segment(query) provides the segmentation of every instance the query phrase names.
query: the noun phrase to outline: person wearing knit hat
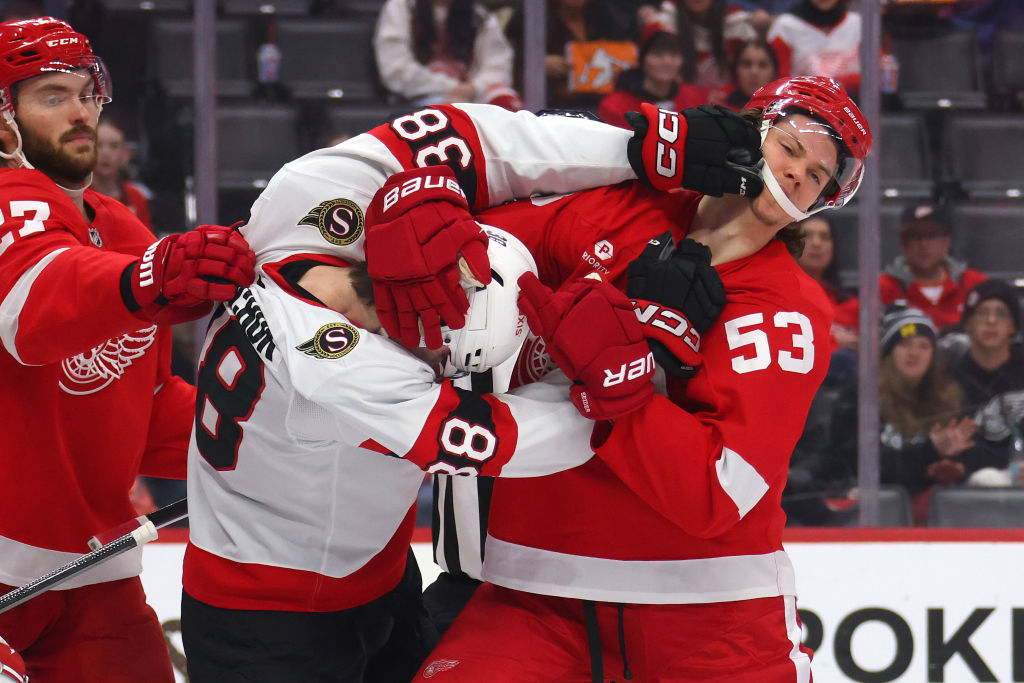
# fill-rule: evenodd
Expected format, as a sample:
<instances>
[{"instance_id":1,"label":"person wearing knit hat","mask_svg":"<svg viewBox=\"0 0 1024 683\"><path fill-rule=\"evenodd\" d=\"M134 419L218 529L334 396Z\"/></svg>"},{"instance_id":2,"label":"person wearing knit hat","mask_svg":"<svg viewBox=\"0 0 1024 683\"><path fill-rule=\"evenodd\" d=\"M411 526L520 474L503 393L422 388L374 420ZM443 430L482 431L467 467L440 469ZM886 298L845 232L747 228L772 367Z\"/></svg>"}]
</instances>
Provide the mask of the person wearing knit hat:
<instances>
[{"instance_id":1,"label":"person wearing knit hat","mask_svg":"<svg viewBox=\"0 0 1024 683\"><path fill-rule=\"evenodd\" d=\"M885 312L880 324L880 353L883 358L889 355L898 343L906 339L918 336L927 338L932 342L933 348L937 337L936 327L930 318L917 308L903 306L891 308Z\"/></svg>"},{"instance_id":2,"label":"person wearing knit hat","mask_svg":"<svg viewBox=\"0 0 1024 683\"><path fill-rule=\"evenodd\" d=\"M622 128L631 129L625 119L626 112L638 110L644 102L652 103L659 107L676 111L700 105L707 101L707 92L689 83L694 74L696 54L692 39L682 37L655 21L644 28L639 44L638 66L620 73L616 85L616 89L602 100L598 108L598 114L603 121Z\"/></svg>"},{"instance_id":3,"label":"person wearing knit hat","mask_svg":"<svg viewBox=\"0 0 1024 683\"><path fill-rule=\"evenodd\" d=\"M936 352L936 328L928 316L917 308L901 306L887 309L880 324L881 361L879 365L880 475L881 483L903 486L911 496L914 521L918 526L926 522L927 498L924 494L935 484L948 484L962 481L969 467L965 463L974 448L973 439L976 427L972 418L963 416L963 393L959 385L949 376ZM837 403L833 424L831 451L855 473L857 457L857 386L847 388Z\"/></svg>"},{"instance_id":4,"label":"person wearing knit hat","mask_svg":"<svg viewBox=\"0 0 1024 683\"><path fill-rule=\"evenodd\" d=\"M1017 288L1004 281L991 279L980 283L968 292L961 319L961 325L966 328L969 320L978 309L979 305L986 301L997 300L1002 302L1002 307L996 306L994 314L1012 321L1013 331L1016 332L1020 330L1020 318L1021 314Z\"/></svg>"},{"instance_id":5,"label":"person wearing knit hat","mask_svg":"<svg viewBox=\"0 0 1024 683\"><path fill-rule=\"evenodd\" d=\"M901 299L926 313L940 330L959 323L967 291L988 278L985 274L950 256L952 241L946 206L916 203L906 206L901 216L899 245L903 253L884 269L879 281L880 297L883 305L889 305Z\"/></svg>"},{"instance_id":6,"label":"person wearing knit hat","mask_svg":"<svg viewBox=\"0 0 1024 683\"><path fill-rule=\"evenodd\" d=\"M978 426L977 439L980 453L967 483L974 485L1012 485L1005 471L1014 451L1024 451L1021 425L1024 420L1024 349L1014 341L1019 330L1021 313L1016 288L1001 280L988 280L973 288L967 295L961 324L968 339L967 352L950 364L950 372L963 389L968 410L973 413Z\"/></svg>"}]
</instances>

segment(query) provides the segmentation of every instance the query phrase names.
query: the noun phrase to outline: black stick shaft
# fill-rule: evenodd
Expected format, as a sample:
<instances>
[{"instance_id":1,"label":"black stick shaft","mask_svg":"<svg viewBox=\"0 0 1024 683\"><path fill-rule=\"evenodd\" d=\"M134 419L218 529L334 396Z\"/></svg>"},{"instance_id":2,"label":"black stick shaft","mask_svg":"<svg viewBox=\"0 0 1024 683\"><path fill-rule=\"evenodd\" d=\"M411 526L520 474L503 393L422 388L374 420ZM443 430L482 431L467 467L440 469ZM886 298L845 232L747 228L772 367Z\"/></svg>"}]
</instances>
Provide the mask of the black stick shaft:
<instances>
[{"instance_id":1,"label":"black stick shaft","mask_svg":"<svg viewBox=\"0 0 1024 683\"><path fill-rule=\"evenodd\" d=\"M0 615L21 604L91 568L138 546L138 541L132 534L128 533L103 546L68 563L0 597ZM155 527L160 528L184 518L188 516L187 499L182 499L166 506L146 516Z\"/></svg>"}]
</instances>

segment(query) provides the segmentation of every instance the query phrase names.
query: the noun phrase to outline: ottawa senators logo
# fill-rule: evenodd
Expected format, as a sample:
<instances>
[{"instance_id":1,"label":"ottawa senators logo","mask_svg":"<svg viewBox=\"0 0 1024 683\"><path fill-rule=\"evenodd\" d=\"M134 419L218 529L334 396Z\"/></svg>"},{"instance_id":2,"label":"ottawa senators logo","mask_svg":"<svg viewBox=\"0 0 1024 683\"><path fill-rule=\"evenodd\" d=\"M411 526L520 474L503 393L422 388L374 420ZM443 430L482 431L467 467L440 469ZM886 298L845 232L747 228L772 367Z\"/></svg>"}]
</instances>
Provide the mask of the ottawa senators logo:
<instances>
[{"instance_id":1,"label":"ottawa senators logo","mask_svg":"<svg viewBox=\"0 0 1024 683\"><path fill-rule=\"evenodd\" d=\"M323 326L317 331L313 338L295 347L306 354L315 358L332 359L340 358L350 352L359 341L359 331L354 327L345 323L332 323Z\"/></svg>"},{"instance_id":2,"label":"ottawa senators logo","mask_svg":"<svg viewBox=\"0 0 1024 683\"><path fill-rule=\"evenodd\" d=\"M364 226L364 216L357 204L351 200L339 198L323 202L311 210L299 221L298 225L307 225L317 228L325 240L337 246L346 246L352 244L362 235Z\"/></svg>"}]
</instances>

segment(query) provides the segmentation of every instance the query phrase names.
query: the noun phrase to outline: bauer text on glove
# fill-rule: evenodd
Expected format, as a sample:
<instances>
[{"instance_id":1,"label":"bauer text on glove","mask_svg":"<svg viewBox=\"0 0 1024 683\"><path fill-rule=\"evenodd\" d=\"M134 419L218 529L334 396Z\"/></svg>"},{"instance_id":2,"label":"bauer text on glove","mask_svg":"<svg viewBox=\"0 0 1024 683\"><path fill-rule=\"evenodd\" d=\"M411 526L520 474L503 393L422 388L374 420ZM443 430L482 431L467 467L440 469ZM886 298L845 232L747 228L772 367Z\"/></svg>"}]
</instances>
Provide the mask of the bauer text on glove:
<instances>
[{"instance_id":1,"label":"bauer text on glove","mask_svg":"<svg viewBox=\"0 0 1024 683\"><path fill-rule=\"evenodd\" d=\"M531 273L526 273L517 281L521 289L519 304L532 330L544 339L547 351L555 362L574 383L570 393L572 401L582 415L592 419L615 419L645 406L653 397L654 361L629 299L607 282L583 278L571 281L554 293Z\"/></svg>"},{"instance_id":2,"label":"bauer text on glove","mask_svg":"<svg viewBox=\"0 0 1024 683\"><path fill-rule=\"evenodd\" d=\"M431 166L397 173L376 193L367 212L365 248L368 270L373 282L378 317L387 334L412 348L420 343L420 321L427 348L441 347L441 322L454 329L462 328L469 303L460 283L459 256L463 260L475 280L484 285L491 279L487 250L488 238L470 214L466 198L448 166Z\"/></svg>"}]
</instances>

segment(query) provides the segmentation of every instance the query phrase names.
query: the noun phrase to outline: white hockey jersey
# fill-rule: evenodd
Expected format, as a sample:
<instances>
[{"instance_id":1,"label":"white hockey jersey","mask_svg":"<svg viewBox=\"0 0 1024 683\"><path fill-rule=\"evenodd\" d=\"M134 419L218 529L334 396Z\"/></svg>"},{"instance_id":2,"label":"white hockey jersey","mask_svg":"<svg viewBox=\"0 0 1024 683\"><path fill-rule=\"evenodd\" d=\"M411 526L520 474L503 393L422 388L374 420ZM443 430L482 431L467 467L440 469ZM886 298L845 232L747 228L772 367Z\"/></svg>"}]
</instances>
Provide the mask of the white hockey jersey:
<instances>
[{"instance_id":1,"label":"white hockey jersey","mask_svg":"<svg viewBox=\"0 0 1024 683\"><path fill-rule=\"evenodd\" d=\"M185 559L184 588L190 595L207 603L229 608L328 611L364 604L393 588L401 576L411 535L416 494L426 471L507 476L539 476L579 465L590 458L590 423L579 416L566 398L566 386L532 385L500 399L454 388L449 381L435 382L434 369L395 342L365 331L297 289L278 273L240 292L214 322L207 337L198 376L197 421L189 451L190 544Z\"/></svg>"}]
</instances>

